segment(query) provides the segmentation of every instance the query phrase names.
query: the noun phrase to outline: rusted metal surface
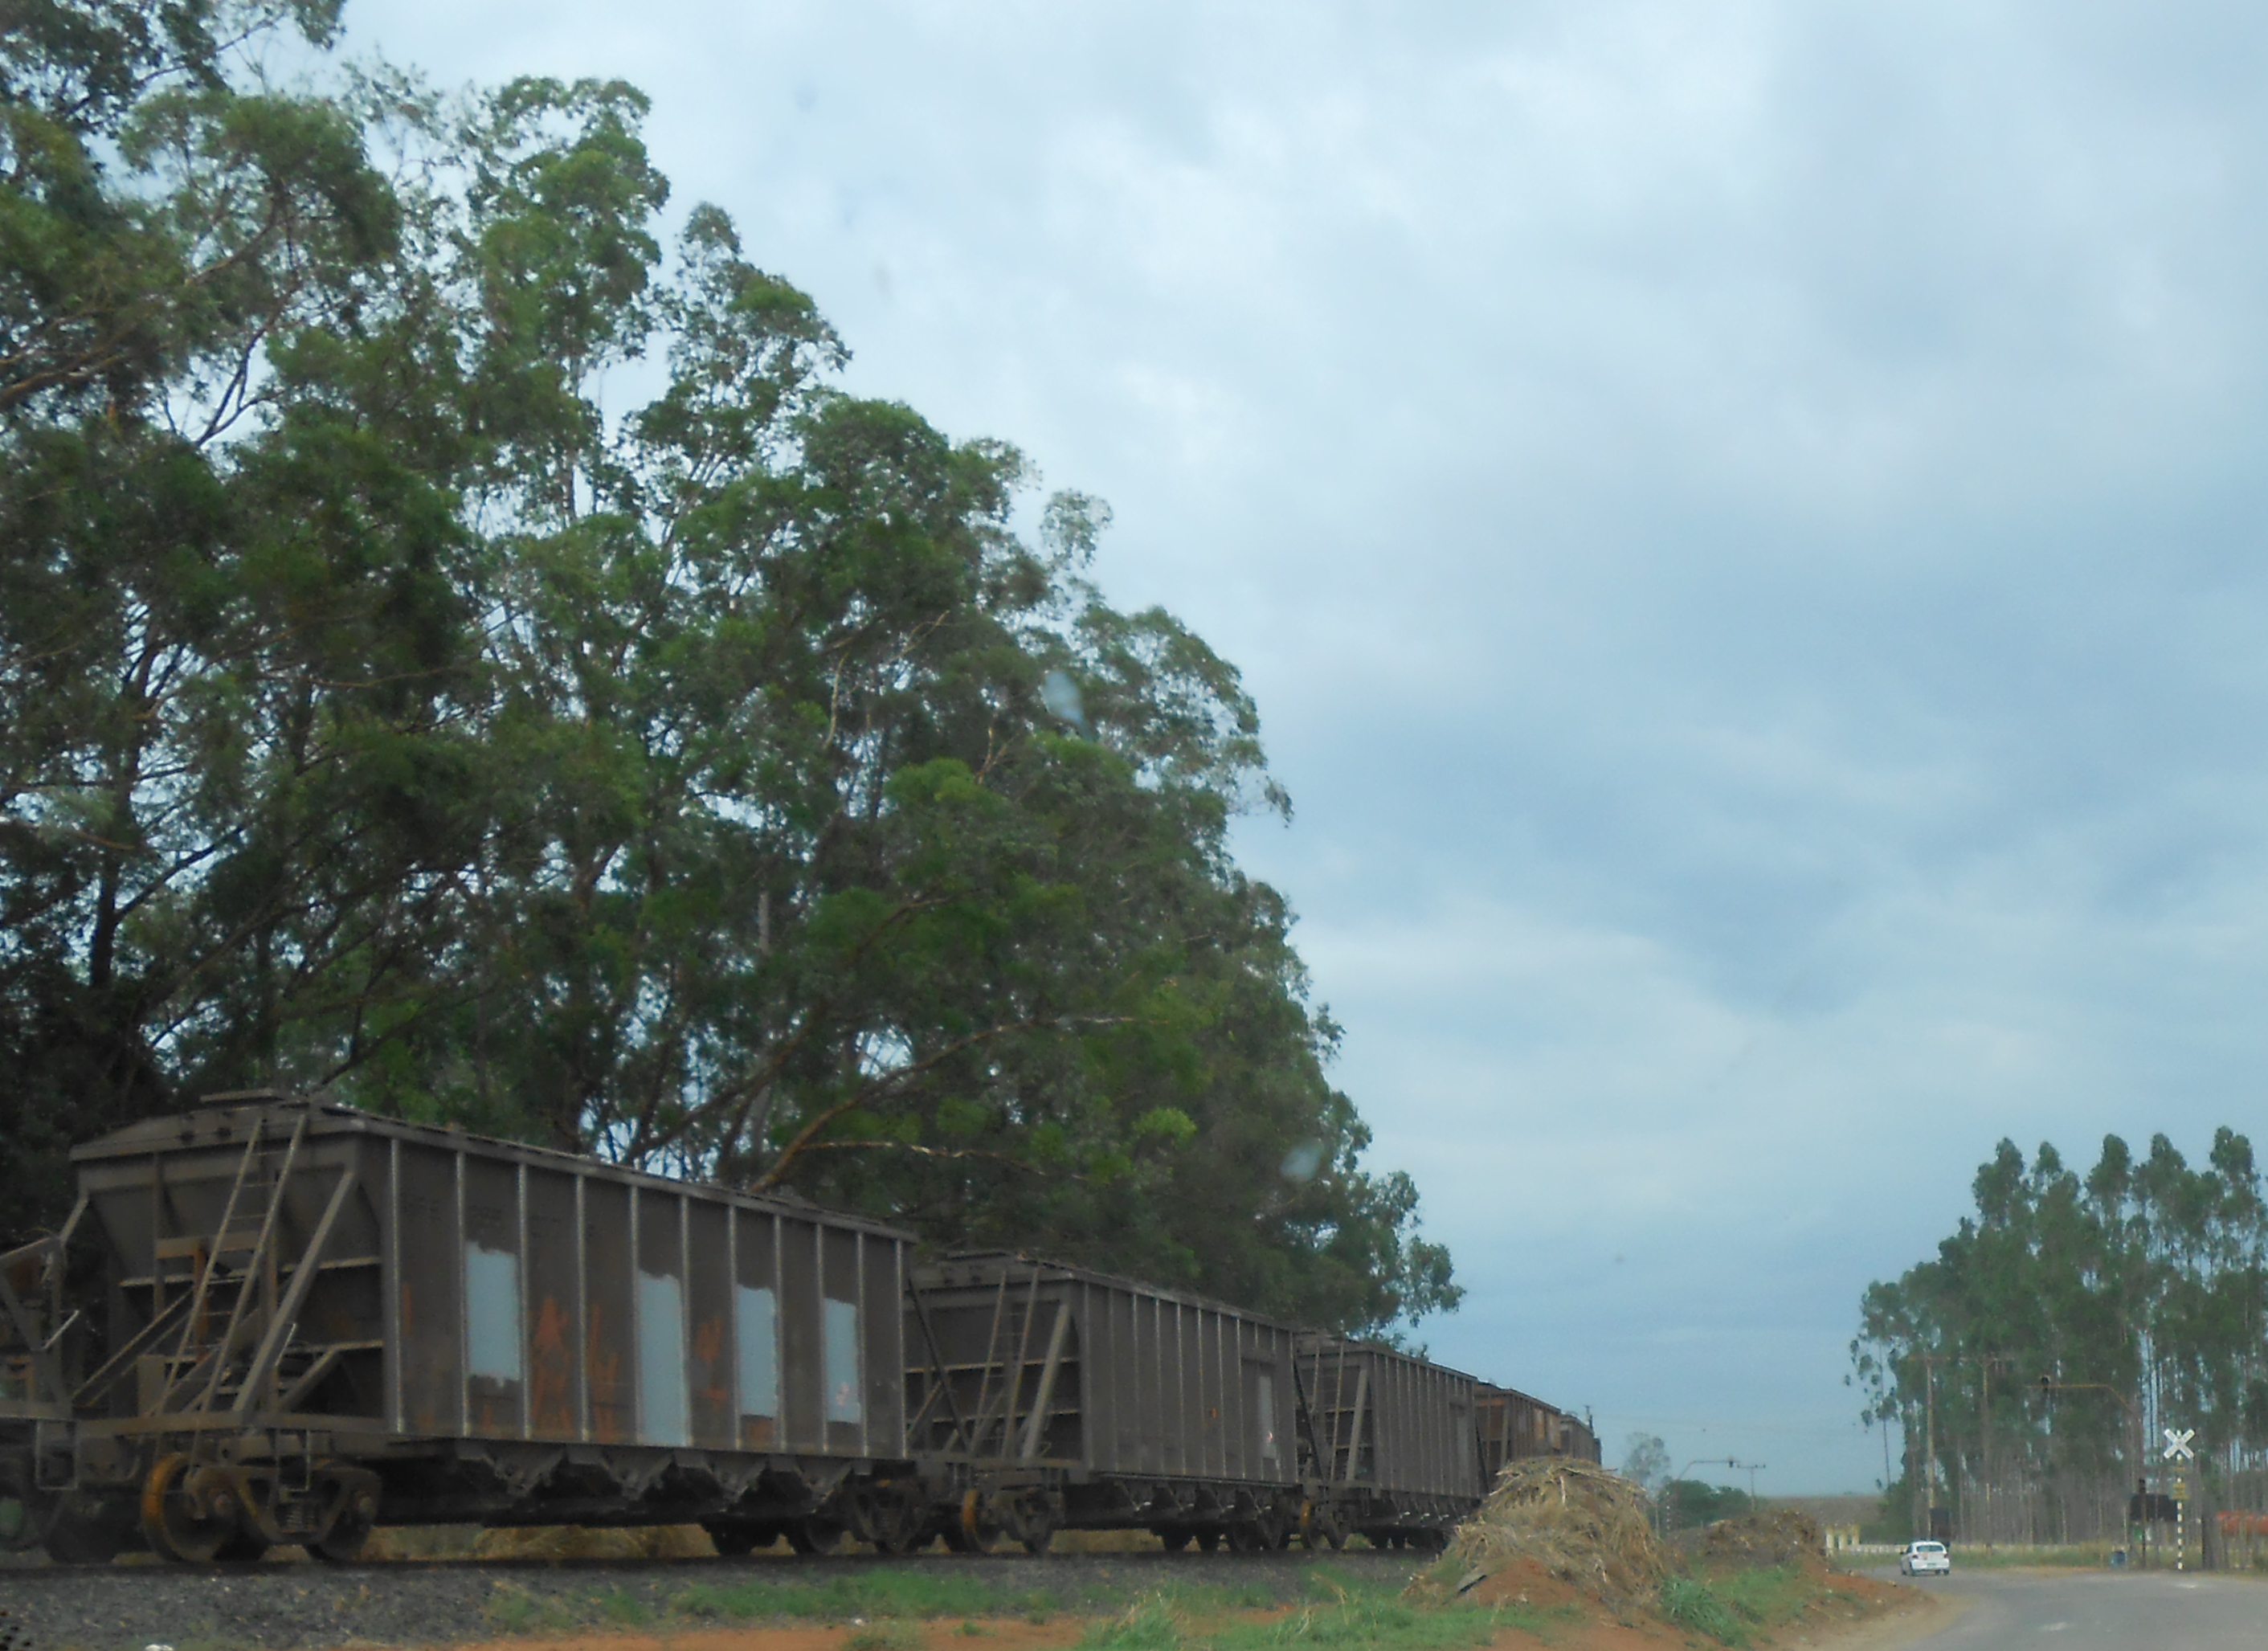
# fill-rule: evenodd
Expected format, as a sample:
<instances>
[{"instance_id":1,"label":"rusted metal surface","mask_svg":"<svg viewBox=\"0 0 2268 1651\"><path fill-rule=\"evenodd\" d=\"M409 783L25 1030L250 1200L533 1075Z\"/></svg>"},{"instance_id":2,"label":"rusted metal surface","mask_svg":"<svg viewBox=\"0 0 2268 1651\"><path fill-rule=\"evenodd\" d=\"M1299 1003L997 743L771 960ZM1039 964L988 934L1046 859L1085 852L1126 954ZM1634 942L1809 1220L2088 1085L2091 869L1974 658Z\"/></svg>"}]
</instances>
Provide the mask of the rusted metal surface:
<instances>
[{"instance_id":1,"label":"rusted metal surface","mask_svg":"<svg viewBox=\"0 0 2268 1651\"><path fill-rule=\"evenodd\" d=\"M869 1456L901 1451L899 1286L908 1235L858 1219L627 1170L582 1158L305 1102L273 1101L210 1109L118 1132L75 1153L95 1219L114 1255L111 1343L121 1345L169 1312L180 1326L144 1356L143 1383L113 1389L112 1416L171 1430L222 1412L270 1426L354 1419L394 1438L463 1437ZM785 1323L776 1308L784 1294L806 1322Z\"/></svg>"},{"instance_id":2,"label":"rusted metal surface","mask_svg":"<svg viewBox=\"0 0 2268 1651\"><path fill-rule=\"evenodd\" d=\"M1521 1390L1481 1383L1476 1389L1476 1429L1480 1466L1485 1479L1491 1480L1508 1462L1530 1456L1566 1456L1594 1463L1601 1459L1599 1441L1584 1421Z\"/></svg>"},{"instance_id":3,"label":"rusted metal surface","mask_svg":"<svg viewBox=\"0 0 2268 1651\"><path fill-rule=\"evenodd\" d=\"M939 1534L961 1546L1006 1534L1038 1551L1059 1526L1151 1528L1169 1542L1273 1548L1297 1529L1319 1546L1362 1530L1376 1540L1435 1544L1478 1498L1484 1471L1534 1448L1596 1456L1596 1439L1573 1417L1386 1346L1310 1332L1182 1292L1000 1252L956 1257L921 1269L909 1292L910 1235L872 1221L297 1098L250 1095L120 1131L77 1149L77 1243L107 1254L99 1299L66 1310L68 1231L0 1257L0 1461L50 1520L49 1551L99 1559L140 1530L159 1550L187 1559L296 1541L335 1558L350 1556L372 1522L703 1522L727 1553L777 1538L826 1544L841 1528L893 1552Z\"/></svg>"},{"instance_id":4,"label":"rusted metal surface","mask_svg":"<svg viewBox=\"0 0 2268 1651\"><path fill-rule=\"evenodd\" d=\"M899 1537L911 1493L884 1493L905 1475L900 1305L909 1235L868 1220L292 1097L248 1096L108 1135L75 1152L90 1240L107 1252L102 1366L77 1385L62 1452L39 1456L40 1486L85 1509L95 1547L134 1509L153 1544L180 1559L286 1539L350 1551L371 1522L509 1519L515 1522L657 1522L712 1518L737 1539L766 1539L859 1492L858 1528L889 1515ZM8 1265L0 1257L0 1316L26 1346L26 1395L12 1411L0 1394L0 1431L71 1389L33 1312L12 1312ZM12 1463L27 1449L18 1429L5 1440Z\"/></svg>"}]
</instances>

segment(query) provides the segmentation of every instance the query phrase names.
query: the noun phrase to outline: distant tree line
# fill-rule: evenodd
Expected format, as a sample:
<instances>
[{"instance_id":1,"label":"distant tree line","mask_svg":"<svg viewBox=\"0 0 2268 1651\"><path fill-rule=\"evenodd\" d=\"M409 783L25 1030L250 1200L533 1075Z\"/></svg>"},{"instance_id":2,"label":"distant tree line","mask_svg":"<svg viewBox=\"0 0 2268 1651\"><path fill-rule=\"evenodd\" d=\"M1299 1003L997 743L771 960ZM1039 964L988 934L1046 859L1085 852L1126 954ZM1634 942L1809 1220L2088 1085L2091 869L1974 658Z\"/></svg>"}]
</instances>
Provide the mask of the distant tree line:
<instances>
[{"instance_id":1,"label":"distant tree line","mask_svg":"<svg viewBox=\"0 0 2268 1651\"><path fill-rule=\"evenodd\" d=\"M1311 1002L1284 900L1233 863L1227 830L1241 810L1287 812L1237 672L1168 613L1113 609L1084 577L1108 511L1076 493L1036 501L1032 468L1005 444L948 439L909 409L836 388L844 348L805 293L750 262L723 211L696 205L664 245L668 186L640 138L646 100L626 85L531 80L453 97L381 67L280 86L261 67L335 38L335 0L22 0L0 22L0 1207L17 1228L58 1219L72 1142L220 1089L320 1085L359 1105L894 1215L941 1242L1030 1245L1336 1326L1384 1326L1455 1303L1448 1255L1418 1237L1411 1183L1362 1167L1367 1130L1324 1073L1338 1030Z\"/></svg>"},{"instance_id":2,"label":"distant tree line","mask_svg":"<svg viewBox=\"0 0 2268 1651\"><path fill-rule=\"evenodd\" d=\"M1749 1493L1734 1486L1712 1485L1705 1481L1674 1476L1668 1448L1660 1435L1635 1431L1626 1436L1620 1475L1640 1487L1653 1503L1655 1519L1662 1532L1697 1529L1721 1520L1741 1517L1755 1510L1756 1502Z\"/></svg>"},{"instance_id":3,"label":"distant tree line","mask_svg":"<svg viewBox=\"0 0 2268 1651\"><path fill-rule=\"evenodd\" d=\"M1866 1290L1852 1356L1868 1422L1898 1428L1905 1455L1889 1491L1918 1532L1932 1505L1948 1507L1962 1540L2070 1541L2122 1533L2138 1480L2161 1470L2161 1427L2195 1429L2198 1460L2191 1490L2196 1512L2268 1507L2268 1206L2248 1139L2221 1128L2204 1164L2193 1168L2162 1134L2139 1161L2118 1136L2106 1137L2095 1166L2082 1176L2046 1144L2030 1160L2006 1140L1974 1179L1975 1208L1931 1260Z\"/></svg>"}]
</instances>

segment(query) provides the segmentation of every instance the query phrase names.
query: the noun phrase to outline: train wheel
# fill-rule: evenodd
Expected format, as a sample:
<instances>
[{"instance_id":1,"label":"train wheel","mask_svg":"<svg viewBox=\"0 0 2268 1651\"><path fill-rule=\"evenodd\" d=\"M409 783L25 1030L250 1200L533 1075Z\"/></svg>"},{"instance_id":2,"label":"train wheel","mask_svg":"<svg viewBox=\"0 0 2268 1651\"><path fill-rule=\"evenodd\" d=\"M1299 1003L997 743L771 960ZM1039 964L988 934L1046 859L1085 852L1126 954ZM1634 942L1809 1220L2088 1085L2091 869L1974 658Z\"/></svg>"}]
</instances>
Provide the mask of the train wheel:
<instances>
[{"instance_id":1,"label":"train wheel","mask_svg":"<svg viewBox=\"0 0 2268 1651\"><path fill-rule=\"evenodd\" d=\"M1205 1527L1198 1529L1195 1534L1195 1539L1200 1550L1207 1553L1218 1552L1222 1542L1223 1531L1219 1527Z\"/></svg>"},{"instance_id":2,"label":"train wheel","mask_svg":"<svg viewBox=\"0 0 2268 1651\"><path fill-rule=\"evenodd\" d=\"M209 1468L196 1467L187 1456L175 1452L158 1459L144 1485L141 1503L142 1525L153 1551L184 1562L202 1565L213 1563L239 1532L235 1497L222 1478Z\"/></svg>"},{"instance_id":3,"label":"train wheel","mask_svg":"<svg viewBox=\"0 0 2268 1651\"><path fill-rule=\"evenodd\" d=\"M792 1550L799 1554L814 1555L830 1552L837 1546L844 1529L835 1522L812 1515L790 1522L784 1529Z\"/></svg>"},{"instance_id":4,"label":"train wheel","mask_svg":"<svg viewBox=\"0 0 2268 1651\"><path fill-rule=\"evenodd\" d=\"M941 1532L949 1549L957 1554L979 1555L988 1552L1001 1529L979 1493L972 1488L965 1493L957 1511L944 1520Z\"/></svg>"},{"instance_id":5,"label":"train wheel","mask_svg":"<svg viewBox=\"0 0 2268 1651\"><path fill-rule=\"evenodd\" d=\"M129 1545L129 1536L115 1518L106 1518L98 1511L79 1506L76 1498L66 1495L42 1507L34 1502L32 1509L40 1526L40 1544L50 1559L62 1565L107 1565Z\"/></svg>"},{"instance_id":6,"label":"train wheel","mask_svg":"<svg viewBox=\"0 0 2268 1651\"><path fill-rule=\"evenodd\" d=\"M231 1564L256 1562L264 1558L270 1545L263 1537L239 1529L225 1541L215 1557L217 1562Z\"/></svg>"},{"instance_id":7,"label":"train wheel","mask_svg":"<svg viewBox=\"0 0 2268 1651\"><path fill-rule=\"evenodd\" d=\"M310 1554L322 1562L336 1565L350 1564L358 1559L374 1529L378 1507L376 1495L366 1493L351 1493L327 1531L307 1547Z\"/></svg>"},{"instance_id":8,"label":"train wheel","mask_svg":"<svg viewBox=\"0 0 2268 1651\"><path fill-rule=\"evenodd\" d=\"M1193 1534L1187 1527L1176 1526L1152 1527L1152 1532L1160 1540L1164 1550L1168 1552L1184 1551L1190 1544Z\"/></svg>"},{"instance_id":9,"label":"train wheel","mask_svg":"<svg viewBox=\"0 0 2268 1651\"><path fill-rule=\"evenodd\" d=\"M20 1498L11 1496L0 1499L0 1548L11 1551L23 1551L39 1544L40 1537L38 1523L26 1502Z\"/></svg>"},{"instance_id":10,"label":"train wheel","mask_svg":"<svg viewBox=\"0 0 2268 1651\"><path fill-rule=\"evenodd\" d=\"M926 1544L932 1533L927 1507L916 1491L902 1484L885 1483L855 1487L847 1501L854 1534L887 1557L905 1557Z\"/></svg>"},{"instance_id":11,"label":"train wheel","mask_svg":"<svg viewBox=\"0 0 2268 1651\"><path fill-rule=\"evenodd\" d=\"M1310 1501L1303 1506L1300 1524L1300 1531L1305 1545L1309 1551L1319 1551L1326 1547L1335 1551L1344 1549L1349 1535L1343 1515L1335 1506L1328 1502L1321 1504Z\"/></svg>"},{"instance_id":12,"label":"train wheel","mask_svg":"<svg viewBox=\"0 0 2268 1651\"><path fill-rule=\"evenodd\" d=\"M1063 1509L1057 1497L1046 1489L1027 1488L999 1494L990 1502L990 1515L1003 1531L1035 1557L1046 1553L1063 1522Z\"/></svg>"},{"instance_id":13,"label":"train wheel","mask_svg":"<svg viewBox=\"0 0 2268 1651\"><path fill-rule=\"evenodd\" d=\"M887 1557L901 1558L910 1556L927 1545L932 1535L925 1526L917 1522L910 1528L876 1537L873 1544L877 1551Z\"/></svg>"}]
</instances>

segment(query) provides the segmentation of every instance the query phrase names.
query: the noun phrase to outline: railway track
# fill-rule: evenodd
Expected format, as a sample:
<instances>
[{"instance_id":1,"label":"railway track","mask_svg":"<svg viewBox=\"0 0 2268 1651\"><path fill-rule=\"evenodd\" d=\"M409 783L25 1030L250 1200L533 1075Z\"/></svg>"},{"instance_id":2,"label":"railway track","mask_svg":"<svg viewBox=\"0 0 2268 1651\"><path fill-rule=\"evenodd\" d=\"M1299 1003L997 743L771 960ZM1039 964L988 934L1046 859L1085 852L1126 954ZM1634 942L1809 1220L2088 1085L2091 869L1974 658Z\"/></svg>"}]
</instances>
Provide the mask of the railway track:
<instances>
[{"instance_id":1,"label":"railway track","mask_svg":"<svg viewBox=\"0 0 2268 1651\"><path fill-rule=\"evenodd\" d=\"M1120 1609L1163 1588L1253 1606L1311 1598L1310 1571L1385 1582L1409 1576L1420 1556L1355 1550L1331 1556L1155 1553L957 1556L939 1553L895 1559L864 1555L557 1562L440 1560L386 1562L342 1566L271 1562L198 1570L152 1564L67 1566L26 1561L0 1568L0 1609L33 1651L77 1646L93 1651L212 1641L262 1651L313 1651L349 1642L429 1646L475 1641L539 1626L688 1627L846 1620L866 1610L923 1607L950 1622L977 1616L1090 1616Z\"/></svg>"}]
</instances>

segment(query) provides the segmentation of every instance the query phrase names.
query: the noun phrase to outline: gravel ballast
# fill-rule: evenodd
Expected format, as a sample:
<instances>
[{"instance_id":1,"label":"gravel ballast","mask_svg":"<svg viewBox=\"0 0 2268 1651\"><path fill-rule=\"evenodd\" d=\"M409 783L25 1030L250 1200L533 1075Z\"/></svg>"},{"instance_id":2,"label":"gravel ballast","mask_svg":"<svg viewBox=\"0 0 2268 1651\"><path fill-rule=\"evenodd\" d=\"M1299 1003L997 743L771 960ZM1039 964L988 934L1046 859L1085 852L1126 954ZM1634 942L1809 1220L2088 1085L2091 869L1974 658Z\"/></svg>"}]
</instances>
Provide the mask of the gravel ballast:
<instances>
[{"instance_id":1,"label":"gravel ballast","mask_svg":"<svg viewBox=\"0 0 2268 1651\"><path fill-rule=\"evenodd\" d=\"M519 1625L703 1626L686 1611L688 1596L756 1583L817 1586L887 1572L982 1584L998 1592L1005 1610L1025 1610L1036 1594L1056 1612L1100 1614L1160 1588L1237 1590L1249 1604L1289 1603L1308 1596L1305 1577L1314 1569L1376 1582L1407 1577L1416 1562L1409 1554L1354 1551L1333 1556L1294 1551L1277 1555L1120 1554L963 1557L936 1555L900 1560L850 1556L809 1559L769 1554L740 1560L379 1564L347 1567L277 1562L203 1570L146 1563L80 1569L24 1564L0 1570L0 1609L29 1651L139 1651L156 1644L183 1651L301 1651L356 1644L433 1646L502 1637Z\"/></svg>"}]
</instances>

